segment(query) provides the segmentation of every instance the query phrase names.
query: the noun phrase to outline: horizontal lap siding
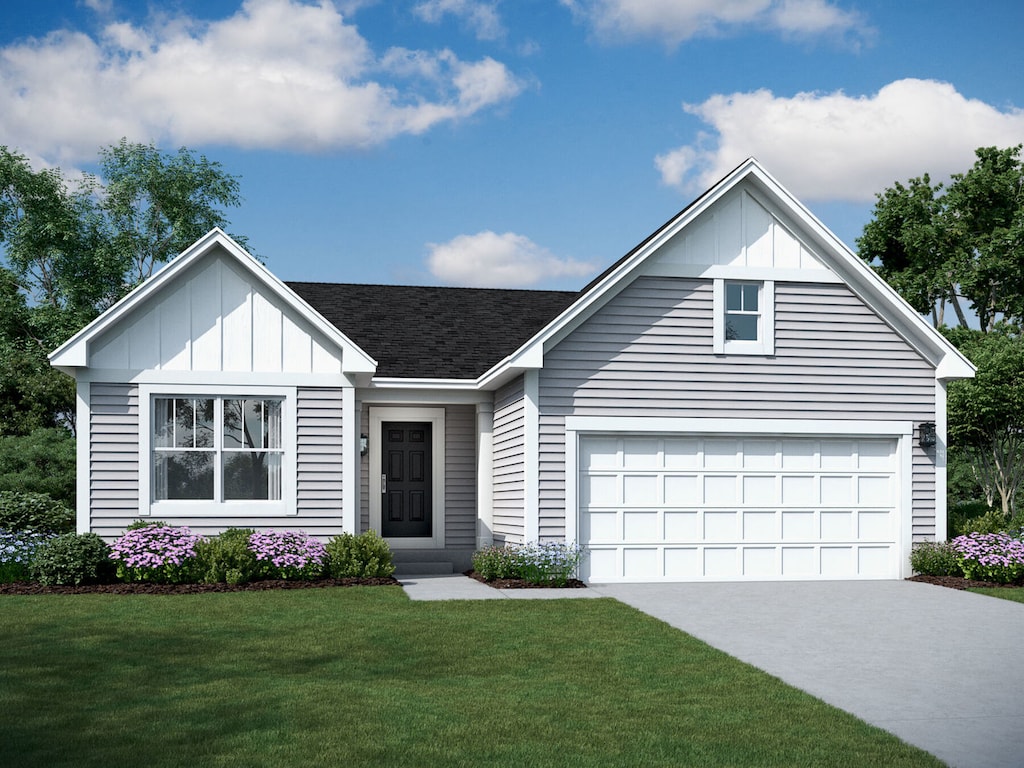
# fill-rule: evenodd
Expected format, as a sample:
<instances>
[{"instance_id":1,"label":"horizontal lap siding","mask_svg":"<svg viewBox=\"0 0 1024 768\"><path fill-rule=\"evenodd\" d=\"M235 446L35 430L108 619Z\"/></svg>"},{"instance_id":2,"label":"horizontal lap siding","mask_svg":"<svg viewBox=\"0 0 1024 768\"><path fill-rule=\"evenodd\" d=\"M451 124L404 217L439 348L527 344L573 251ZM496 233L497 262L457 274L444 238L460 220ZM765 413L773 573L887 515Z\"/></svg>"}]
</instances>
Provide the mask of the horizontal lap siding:
<instances>
[{"instance_id":1,"label":"horizontal lap siding","mask_svg":"<svg viewBox=\"0 0 1024 768\"><path fill-rule=\"evenodd\" d=\"M296 409L296 484L297 524L307 532L324 537L340 534L343 529L342 511L343 507L343 409L342 390L338 388L313 389L298 390Z\"/></svg>"},{"instance_id":2,"label":"horizontal lap siding","mask_svg":"<svg viewBox=\"0 0 1024 768\"><path fill-rule=\"evenodd\" d=\"M445 417L445 547L452 549L474 549L476 541L477 498L476 459L476 411L474 406L447 406Z\"/></svg>"},{"instance_id":3,"label":"horizontal lap siding","mask_svg":"<svg viewBox=\"0 0 1024 768\"><path fill-rule=\"evenodd\" d=\"M602 416L758 418L934 421L934 370L844 285L776 282L775 289L775 357L714 355L712 343L713 297L711 280L639 278L547 354L540 381L541 441L540 493L541 529L548 536L558 536L564 523L564 416ZM914 447L914 535L929 535L934 529L934 479L932 458Z\"/></svg>"},{"instance_id":4,"label":"horizontal lap siding","mask_svg":"<svg viewBox=\"0 0 1024 768\"><path fill-rule=\"evenodd\" d=\"M121 534L126 526L139 518L139 407L137 386L124 384L91 383L90 390L90 472L89 484L90 530L104 537L111 538Z\"/></svg>"},{"instance_id":5,"label":"horizontal lap siding","mask_svg":"<svg viewBox=\"0 0 1024 768\"><path fill-rule=\"evenodd\" d=\"M524 505L525 483L524 452L525 441L524 422L524 395L523 378L521 377L495 392L493 436L493 531L494 541L499 544L509 542L522 543L524 535Z\"/></svg>"}]
</instances>

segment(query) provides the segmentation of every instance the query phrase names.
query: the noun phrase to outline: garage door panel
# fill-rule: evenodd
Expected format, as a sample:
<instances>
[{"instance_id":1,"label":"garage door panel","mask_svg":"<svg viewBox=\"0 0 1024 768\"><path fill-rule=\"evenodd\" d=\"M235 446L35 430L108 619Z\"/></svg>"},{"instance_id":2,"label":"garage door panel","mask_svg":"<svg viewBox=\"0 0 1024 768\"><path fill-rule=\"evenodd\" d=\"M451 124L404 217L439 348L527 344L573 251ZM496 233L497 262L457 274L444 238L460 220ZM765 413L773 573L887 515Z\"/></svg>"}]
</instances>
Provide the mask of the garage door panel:
<instances>
[{"instance_id":1,"label":"garage door panel","mask_svg":"<svg viewBox=\"0 0 1024 768\"><path fill-rule=\"evenodd\" d=\"M684 579L806 579L891 578L899 575L896 439L851 439L739 437L709 438L682 436L625 436L583 437L580 448L580 539L590 551L583 575L593 581Z\"/></svg>"}]
</instances>

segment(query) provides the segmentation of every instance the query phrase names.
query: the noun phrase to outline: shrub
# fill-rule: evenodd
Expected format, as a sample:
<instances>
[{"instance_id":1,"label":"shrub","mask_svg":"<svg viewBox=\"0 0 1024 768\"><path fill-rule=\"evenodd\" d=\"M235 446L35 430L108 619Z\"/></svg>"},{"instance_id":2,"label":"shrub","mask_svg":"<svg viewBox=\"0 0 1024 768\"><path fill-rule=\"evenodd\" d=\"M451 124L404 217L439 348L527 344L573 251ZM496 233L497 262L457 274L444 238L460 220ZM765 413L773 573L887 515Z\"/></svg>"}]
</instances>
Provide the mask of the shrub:
<instances>
[{"instance_id":1,"label":"shrub","mask_svg":"<svg viewBox=\"0 0 1024 768\"><path fill-rule=\"evenodd\" d=\"M1001 510L995 509L987 509L983 514L962 520L956 531L957 535L967 535L973 533L998 533L1006 530L1010 522Z\"/></svg>"},{"instance_id":2,"label":"shrub","mask_svg":"<svg viewBox=\"0 0 1024 768\"><path fill-rule=\"evenodd\" d=\"M585 551L575 543L548 542L500 547L494 546L477 551L473 557L473 567L485 580L513 578L522 578L532 583L552 586L564 586L573 575L585 555Z\"/></svg>"},{"instance_id":3,"label":"shrub","mask_svg":"<svg viewBox=\"0 0 1024 768\"><path fill-rule=\"evenodd\" d=\"M178 527L151 523L131 528L112 544L110 557L116 564L118 578L125 581L164 583L188 583L196 580L196 555L195 546L201 537L194 533L187 527Z\"/></svg>"},{"instance_id":4,"label":"shrub","mask_svg":"<svg viewBox=\"0 0 1024 768\"><path fill-rule=\"evenodd\" d=\"M947 536L951 539L959 535L970 532L969 528L971 521L992 511L992 507L984 501L962 501L951 506L948 511L947 522Z\"/></svg>"},{"instance_id":5,"label":"shrub","mask_svg":"<svg viewBox=\"0 0 1024 768\"><path fill-rule=\"evenodd\" d=\"M251 534L248 545L260 563L260 575L269 578L315 578L322 575L325 561L327 556L324 544L301 531L267 531Z\"/></svg>"},{"instance_id":6,"label":"shrub","mask_svg":"<svg viewBox=\"0 0 1024 768\"><path fill-rule=\"evenodd\" d=\"M357 536L347 533L331 538L326 545L327 559L327 571L332 578L381 578L391 576L395 570L390 549L387 543L374 531L367 531Z\"/></svg>"},{"instance_id":7,"label":"shrub","mask_svg":"<svg viewBox=\"0 0 1024 768\"><path fill-rule=\"evenodd\" d=\"M247 583L257 576L260 566L255 553L249 547L250 536L255 532L251 529L227 529L215 537L200 539L195 545L197 578L206 583L217 583L240 584Z\"/></svg>"},{"instance_id":8,"label":"shrub","mask_svg":"<svg viewBox=\"0 0 1024 768\"><path fill-rule=\"evenodd\" d=\"M1024 580L1024 542L1005 533L974 533L958 537L950 543L959 556L959 562L966 578L1003 583L1012 583Z\"/></svg>"},{"instance_id":9,"label":"shrub","mask_svg":"<svg viewBox=\"0 0 1024 768\"><path fill-rule=\"evenodd\" d=\"M44 494L18 491L0 491L0 529L11 531L30 531L56 534L73 532L75 525L75 513L65 505Z\"/></svg>"},{"instance_id":10,"label":"shrub","mask_svg":"<svg viewBox=\"0 0 1024 768\"><path fill-rule=\"evenodd\" d=\"M961 568L958 553L950 542L918 542L913 545L910 558L911 566L916 573L932 576L962 576L963 572Z\"/></svg>"},{"instance_id":11,"label":"shrub","mask_svg":"<svg viewBox=\"0 0 1024 768\"><path fill-rule=\"evenodd\" d=\"M0 529L0 583L7 583L26 580L30 578L30 568L36 552L40 546L54 535L27 531L11 532Z\"/></svg>"},{"instance_id":12,"label":"shrub","mask_svg":"<svg viewBox=\"0 0 1024 768\"><path fill-rule=\"evenodd\" d=\"M67 429L50 427L36 429L27 435L10 435L0 436L0 491L19 491L45 494L69 507L74 506L76 490L76 439Z\"/></svg>"},{"instance_id":13,"label":"shrub","mask_svg":"<svg viewBox=\"0 0 1024 768\"><path fill-rule=\"evenodd\" d=\"M43 585L77 585L105 581L109 578L111 567L109 559L110 548L99 536L93 533L77 534L67 533L48 540L37 548L30 570L32 577Z\"/></svg>"}]
</instances>

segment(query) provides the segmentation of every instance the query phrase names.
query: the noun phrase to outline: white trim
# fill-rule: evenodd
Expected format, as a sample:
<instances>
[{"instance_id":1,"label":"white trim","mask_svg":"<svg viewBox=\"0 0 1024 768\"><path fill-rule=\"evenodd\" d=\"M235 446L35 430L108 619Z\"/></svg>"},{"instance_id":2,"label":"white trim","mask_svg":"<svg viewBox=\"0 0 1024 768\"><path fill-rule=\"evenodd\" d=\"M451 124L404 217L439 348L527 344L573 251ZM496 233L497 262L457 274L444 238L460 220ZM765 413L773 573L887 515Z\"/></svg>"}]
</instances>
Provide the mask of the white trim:
<instances>
[{"instance_id":1,"label":"white trim","mask_svg":"<svg viewBox=\"0 0 1024 768\"><path fill-rule=\"evenodd\" d=\"M113 382L145 385L190 387L212 385L231 388L242 386L252 386L254 380L271 387L316 387L327 388L352 387L355 383L351 377L340 373L287 373L163 370L159 369L135 370L89 368L76 371L76 379L103 382Z\"/></svg>"},{"instance_id":2,"label":"white trim","mask_svg":"<svg viewBox=\"0 0 1024 768\"><path fill-rule=\"evenodd\" d=\"M385 540L394 549L434 548L443 549L445 544L445 409L414 406L400 407L369 407L369 508L370 528L380 534L382 530L381 476L382 472L380 447L382 443L382 424L386 421L429 422L432 426L432 537L399 538L391 537Z\"/></svg>"},{"instance_id":3,"label":"white trim","mask_svg":"<svg viewBox=\"0 0 1024 768\"><path fill-rule=\"evenodd\" d=\"M911 577L910 558L913 536L913 425L912 423L910 435L903 434L898 438L897 447L899 466L897 477L900 490L898 510L900 529L897 533L896 550L899 554L898 572L901 578Z\"/></svg>"},{"instance_id":4,"label":"white trim","mask_svg":"<svg viewBox=\"0 0 1024 768\"><path fill-rule=\"evenodd\" d=\"M359 389L363 402L402 405L475 405L493 402L493 395L489 392L480 390L475 388L471 389L450 390L436 389L420 391L415 391L403 389L385 389L374 386Z\"/></svg>"},{"instance_id":5,"label":"white trim","mask_svg":"<svg viewBox=\"0 0 1024 768\"><path fill-rule=\"evenodd\" d=\"M359 516L358 495L359 480L357 471L360 463L359 442L360 428L354 388L347 387L342 390L342 489L343 502L341 512L343 532L355 535L357 532L357 521Z\"/></svg>"},{"instance_id":6,"label":"white trim","mask_svg":"<svg viewBox=\"0 0 1024 768\"><path fill-rule=\"evenodd\" d=\"M579 520L579 460L578 456L580 435L576 430L567 428L565 435L565 538L567 544L579 543L579 533L580 529Z\"/></svg>"},{"instance_id":7,"label":"white trim","mask_svg":"<svg viewBox=\"0 0 1024 768\"><path fill-rule=\"evenodd\" d=\"M479 386L479 379L457 379L373 377L370 385L375 389L384 389L405 390L409 389L440 390L477 390Z\"/></svg>"},{"instance_id":8,"label":"white trim","mask_svg":"<svg viewBox=\"0 0 1024 768\"><path fill-rule=\"evenodd\" d=\"M297 391L296 387L236 386L226 389L221 386L203 386L191 385L184 389L179 385L158 385L142 384L139 388L139 516L175 518L200 517L272 517L297 515L297 428L296 423ZM190 501L172 500L156 502L152 501L152 446L153 426L152 403L155 396L189 397L201 395L225 399L236 397L269 397L282 399L282 476L281 499L270 501L239 500L223 501Z\"/></svg>"},{"instance_id":9,"label":"white trim","mask_svg":"<svg viewBox=\"0 0 1024 768\"><path fill-rule=\"evenodd\" d=\"M476 407L477 445L477 530L476 547L480 549L493 544L494 511L493 506L493 441L494 407L492 403L478 403Z\"/></svg>"},{"instance_id":10,"label":"white trim","mask_svg":"<svg viewBox=\"0 0 1024 768\"><path fill-rule=\"evenodd\" d=\"M716 355L729 354L771 356L775 353L774 339L775 335L774 311L775 303L774 280L759 280L742 277L728 279L719 277L713 280L713 350ZM758 328L759 340L753 341L725 340L725 287L727 283L743 283L758 284L759 313L758 320Z\"/></svg>"},{"instance_id":11,"label":"white trim","mask_svg":"<svg viewBox=\"0 0 1024 768\"><path fill-rule=\"evenodd\" d=\"M524 375L524 398L523 402L524 432L524 543L535 542L539 539L539 411L539 370L529 370Z\"/></svg>"},{"instance_id":12,"label":"white trim","mask_svg":"<svg viewBox=\"0 0 1024 768\"><path fill-rule=\"evenodd\" d=\"M91 417L91 382L78 380L76 384L76 527L77 533L86 533L90 531L91 515L91 478L92 474Z\"/></svg>"},{"instance_id":13,"label":"white trim","mask_svg":"<svg viewBox=\"0 0 1024 768\"><path fill-rule=\"evenodd\" d=\"M947 482L948 478L947 433L948 426L947 407L947 389L945 381L937 380L935 384L935 417L936 439L934 463L935 503L935 541L943 541L947 540L948 514Z\"/></svg>"},{"instance_id":14,"label":"white trim","mask_svg":"<svg viewBox=\"0 0 1024 768\"><path fill-rule=\"evenodd\" d=\"M910 421L824 420L778 419L620 417L586 417L570 416L565 419L566 429L581 432L615 432L725 434L823 435L849 436L912 436L914 424Z\"/></svg>"},{"instance_id":15,"label":"white trim","mask_svg":"<svg viewBox=\"0 0 1024 768\"><path fill-rule=\"evenodd\" d=\"M758 281L771 280L782 282L821 284L843 284L843 279L828 269L813 270L785 268L718 265L663 264L656 261L645 264L642 272L645 276L660 277L715 279Z\"/></svg>"}]
</instances>

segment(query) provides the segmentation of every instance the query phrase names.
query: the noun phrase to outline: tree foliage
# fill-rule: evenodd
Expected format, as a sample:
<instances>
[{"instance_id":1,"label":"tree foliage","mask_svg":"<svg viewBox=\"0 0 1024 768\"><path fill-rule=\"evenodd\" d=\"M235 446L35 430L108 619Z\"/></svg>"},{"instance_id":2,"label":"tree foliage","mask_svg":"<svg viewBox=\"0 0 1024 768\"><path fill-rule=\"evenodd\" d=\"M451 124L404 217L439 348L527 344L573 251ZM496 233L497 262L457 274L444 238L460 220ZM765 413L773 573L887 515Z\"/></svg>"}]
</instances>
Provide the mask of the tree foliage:
<instances>
[{"instance_id":1,"label":"tree foliage","mask_svg":"<svg viewBox=\"0 0 1024 768\"><path fill-rule=\"evenodd\" d=\"M1000 319L1021 323L1024 318L1024 268L1020 256L1024 240L1024 172L1020 145L1005 149L990 147L976 149L976 162L967 172L953 175L948 185L933 184L927 174L894 185L878 195L872 219L857 242L860 256L877 267L880 274L919 312L930 314L936 327L949 323L946 308L952 308L956 326L968 327L971 312L977 317L982 330L990 331Z\"/></svg>"},{"instance_id":2,"label":"tree foliage","mask_svg":"<svg viewBox=\"0 0 1024 768\"><path fill-rule=\"evenodd\" d=\"M37 428L74 426L74 385L70 378L50 368L46 355L211 228L228 226L223 208L240 205L238 179L224 171L220 164L183 147L173 153L122 139L119 143L100 150L99 173L70 182L59 168L35 170L23 154L0 145L0 246L7 268L0 267L0 435L27 435Z\"/></svg>"}]
</instances>

